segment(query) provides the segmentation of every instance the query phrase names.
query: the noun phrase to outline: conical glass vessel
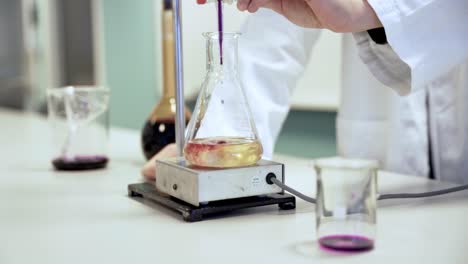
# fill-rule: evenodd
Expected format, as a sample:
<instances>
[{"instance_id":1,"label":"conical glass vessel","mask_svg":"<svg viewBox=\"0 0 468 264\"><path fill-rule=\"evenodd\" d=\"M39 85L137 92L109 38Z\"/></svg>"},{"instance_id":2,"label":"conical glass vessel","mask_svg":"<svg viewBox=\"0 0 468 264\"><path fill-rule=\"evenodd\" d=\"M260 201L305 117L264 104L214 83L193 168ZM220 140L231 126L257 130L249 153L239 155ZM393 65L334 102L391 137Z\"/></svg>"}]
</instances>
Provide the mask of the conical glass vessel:
<instances>
[{"instance_id":1,"label":"conical glass vessel","mask_svg":"<svg viewBox=\"0 0 468 264\"><path fill-rule=\"evenodd\" d=\"M212 168L222 168L239 167L253 165L261 158L263 151L246 97L238 75L237 44L240 33L221 33L215 32L203 34L207 43L207 72L187 131L186 144L184 148L184 157L191 165Z\"/></svg>"}]
</instances>

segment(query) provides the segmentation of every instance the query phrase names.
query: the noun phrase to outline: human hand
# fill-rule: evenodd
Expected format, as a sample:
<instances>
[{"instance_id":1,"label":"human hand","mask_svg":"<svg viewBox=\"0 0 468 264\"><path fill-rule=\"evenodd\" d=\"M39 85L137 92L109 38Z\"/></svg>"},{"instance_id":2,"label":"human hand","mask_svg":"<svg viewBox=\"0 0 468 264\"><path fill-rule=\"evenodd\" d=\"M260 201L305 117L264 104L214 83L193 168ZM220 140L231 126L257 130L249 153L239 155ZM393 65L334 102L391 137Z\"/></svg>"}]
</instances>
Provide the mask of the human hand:
<instances>
[{"instance_id":1,"label":"human hand","mask_svg":"<svg viewBox=\"0 0 468 264\"><path fill-rule=\"evenodd\" d=\"M329 29L335 32L359 32L383 26L372 8L367 1L363 0L238 0L237 6L240 11L256 12L261 8L269 8L282 15L295 24L302 27L313 28L324 28ZM206 0L196 0L199 2L206 2Z\"/></svg>"},{"instance_id":2,"label":"human hand","mask_svg":"<svg viewBox=\"0 0 468 264\"><path fill-rule=\"evenodd\" d=\"M177 156L177 149L175 144L170 144L165 147L159 152L155 155L146 163L142 169L141 173L145 178L145 179L154 181L156 179L155 166L156 160L158 160Z\"/></svg>"}]
</instances>

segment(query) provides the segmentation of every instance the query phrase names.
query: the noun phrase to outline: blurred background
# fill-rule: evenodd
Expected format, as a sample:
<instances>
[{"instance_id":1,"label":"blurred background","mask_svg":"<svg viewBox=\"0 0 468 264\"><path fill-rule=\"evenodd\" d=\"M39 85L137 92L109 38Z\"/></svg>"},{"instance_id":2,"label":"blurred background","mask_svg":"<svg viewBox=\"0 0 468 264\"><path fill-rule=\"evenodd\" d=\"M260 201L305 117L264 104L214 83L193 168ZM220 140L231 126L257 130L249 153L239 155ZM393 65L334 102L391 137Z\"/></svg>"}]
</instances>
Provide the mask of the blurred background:
<instances>
[{"instance_id":1,"label":"blurred background","mask_svg":"<svg viewBox=\"0 0 468 264\"><path fill-rule=\"evenodd\" d=\"M17 0L0 0L0 107L46 113L45 91L49 87L59 87L69 85L107 85L111 90L111 125L135 129L141 129L151 110L158 101L162 91L161 29L160 17L162 0ZM323 32L304 76L298 83L291 104L291 111L285 123L276 147L278 153L310 158L335 154L335 118L340 99L341 71L341 37L335 33ZM201 32L216 31L215 5L197 6L194 1L183 1L185 94L188 104L192 106L205 73L205 44ZM234 6L225 6L225 31L237 31L248 14L238 12Z\"/></svg>"}]
</instances>

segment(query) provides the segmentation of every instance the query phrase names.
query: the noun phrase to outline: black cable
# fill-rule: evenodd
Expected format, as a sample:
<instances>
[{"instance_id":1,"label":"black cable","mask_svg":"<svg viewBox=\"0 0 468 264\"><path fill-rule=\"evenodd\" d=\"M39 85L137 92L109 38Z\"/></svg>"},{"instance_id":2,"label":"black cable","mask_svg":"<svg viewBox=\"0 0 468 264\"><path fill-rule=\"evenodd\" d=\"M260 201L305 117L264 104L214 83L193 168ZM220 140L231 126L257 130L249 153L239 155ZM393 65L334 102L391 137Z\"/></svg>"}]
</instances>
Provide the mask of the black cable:
<instances>
[{"instance_id":1,"label":"black cable","mask_svg":"<svg viewBox=\"0 0 468 264\"><path fill-rule=\"evenodd\" d=\"M417 198L429 197L441 195L450 193L455 192L466 190L468 189L468 185L463 185L459 186L435 191L419 193L409 193L389 194L383 194L378 197L378 200L394 199Z\"/></svg>"},{"instance_id":2,"label":"black cable","mask_svg":"<svg viewBox=\"0 0 468 264\"><path fill-rule=\"evenodd\" d=\"M275 177L270 177L269 180L284 190L285 190L306 201L312 203L316 203L316 199L313 198L305 195L294 189L284 184Z\"/></svg>"},{"instance_id":3,"label":"black cable","mask_svg":"<svg viewBox=\"0 0 468 264\"><path fill-rule=\"evenodd\" d=\"M409 193L387 194L383 194L379 195L378 200L396 199L419 198L429 197L441 195L461 191L468 190L468 185L463 185L459 186L435 191L419 193ZM310 203L316 203L316 199L303 194L296 190L288 186L280 181L275 177L268 177L266 182L270 181L284 190L289 192L302 199Z\"/></svg>"}]
</instances>

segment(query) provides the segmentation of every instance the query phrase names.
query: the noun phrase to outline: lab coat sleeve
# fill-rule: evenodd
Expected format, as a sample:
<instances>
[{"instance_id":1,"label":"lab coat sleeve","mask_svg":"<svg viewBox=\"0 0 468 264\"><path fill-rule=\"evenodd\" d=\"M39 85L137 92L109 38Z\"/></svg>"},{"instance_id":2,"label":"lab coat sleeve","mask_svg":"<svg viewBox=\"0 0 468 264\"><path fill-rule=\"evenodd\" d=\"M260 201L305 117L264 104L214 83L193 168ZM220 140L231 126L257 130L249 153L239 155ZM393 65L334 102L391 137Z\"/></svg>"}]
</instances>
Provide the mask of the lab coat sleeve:
<instances>
[{"instance_id":1,"label":"lab coat sleeve","mask_svg":"<svg viewBox=\"0 0 468 264\"><path fill-rule=\"evenodd\" d=\"M413 89L418 89L449 71L468 59L468 0L368 0L385 28L389 45L378 45L373 42L366 32L354 33L362 60L367 64L371 71L382 83L396 89L399 94L407 94Z\"/></svg>"},{"instance_id":2,"label":"lab coat sleeve","mask_svg":"<svg viewBox=\"0 0 468 264\"><path fill-rule=\"evenodd\" d=\"M250 16L242 27L242 36L239 43L239 71L244 88L264 150L264 158L271 159L273 154L274 145L284 121L288 113L290 96L295 86L296 82L303 72L309 58L310 52L318 37L320 31L299 28L271 10L263 9Z\"/></svg>"}]
</instances>

